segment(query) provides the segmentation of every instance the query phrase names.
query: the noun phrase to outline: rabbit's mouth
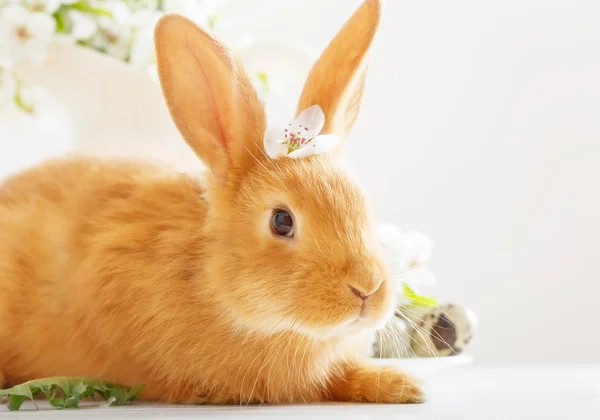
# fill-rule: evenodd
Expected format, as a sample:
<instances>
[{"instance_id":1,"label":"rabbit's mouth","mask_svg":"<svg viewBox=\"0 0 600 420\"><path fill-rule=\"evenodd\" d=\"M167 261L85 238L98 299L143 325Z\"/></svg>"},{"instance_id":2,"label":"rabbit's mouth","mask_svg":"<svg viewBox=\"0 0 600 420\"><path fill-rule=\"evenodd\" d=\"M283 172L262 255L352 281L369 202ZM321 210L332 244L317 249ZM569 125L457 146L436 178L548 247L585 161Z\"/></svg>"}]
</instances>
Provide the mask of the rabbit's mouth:
<instances>
[{"instance_id":1,"label":"rabbit's mouth","mask_svg":"<svg viewBox=\"0 0 600 420\"><path fill-rule=\"evenodd\" d=\"M366 310L362 307L360 315L347 325L353 329L357 328L363 330L360 332L367 330L377 330L384 327L390 317L388 316L375 318L366 314Z\"/></svg>"},{"instance_id":2,"label":"rabbit's mouth","mask_svg":"<svg viewBox=\"0 0 600 420\"><path fill-rule=\"evenodd\" d=\"M320 340L326 340L334 338L357 336L367 332L379 329L378 324L373 322L373 320L361 317L357 317L341 325L329 328L315 328L307 329L303 332L307 335ZM382 326L386 323L384 322Z\"/></svg>"},{"instance_id":3,"label":"rabbit's mouth","mask_svg":"<svg viewBox=\"0 0 600 420\"><path fill-rule=\"evenodd\" d=\"M352 286L345 288L334 288L327 294L309 296L313 307L319 311L320 317L309 314L306 319L302 317L297 321L300 326L299 332L317 339L325 339L353 336L383 328L387 322L393 315L396 304L396 295L387 282L375 286L370 290L356 290ZM321 304L317 308L313 302L322 296ZM299 313L308 313L304 310L299 309Z\"/></svg>"},{"instance_id":4,"label":"rabbit's mouth","mask_svg":"<svg viewBox=\"0 0 600 420\"><path fill-rule=\"evenodd\" d=\"M335 325L316 327L307 327L300 329L300 332L317 339L325 340L337 337L341 337L354 336L377 330L383 328L389 319L393 315L393 311L387 312L383 314L368 305L364 305L344 321Z\"/></svg>"}]
</instances>

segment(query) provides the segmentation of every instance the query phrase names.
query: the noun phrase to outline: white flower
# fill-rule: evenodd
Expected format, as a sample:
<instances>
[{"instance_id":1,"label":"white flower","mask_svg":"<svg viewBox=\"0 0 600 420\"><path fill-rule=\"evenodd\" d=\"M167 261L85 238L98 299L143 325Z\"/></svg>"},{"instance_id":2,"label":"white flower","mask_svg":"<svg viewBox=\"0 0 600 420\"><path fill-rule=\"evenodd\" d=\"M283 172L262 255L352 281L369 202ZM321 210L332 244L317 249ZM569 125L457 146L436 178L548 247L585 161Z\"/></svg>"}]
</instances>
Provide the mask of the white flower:
<instances>
[{"instance_id":1,"label":"white flower","mask_svg":"<svg viewBox=\"0 0 600 420\"><path fill-rule=\"evenodd\" d=\"M104 52L120 60L126 60L130 57L133 30L132 25L132 13L127 3L122 1L98 1L98 7L111 13L112 18L102 16L98 18L98 32L91 38L90 43L93 48Z\"/></svg>"},{"instance_id":2,"label":"white flower","mask_svg":"<svg viewBox=\"0 0 600 420\"><path fill-rule=\"evenodd\" d=\"M421 265L427 262L431 257L433 246L432 240L421 232L413 231L409 231L404 234L404 249L411 264L416 265Z\"/></svg>"},{"instance_id":3,"label":"white flower","mask_svg":"<svg viewBox=\"0 0 600 420\"><path fill-rule=\"evenodd\" d=\"M412 289L417 291L423 286L427 287L435 285L436 281L436 277L430 269L424 266L431 256L433 245L431 239L419 232L414 231L405 233L398 227L394 225L381 225L379 229L378 236L380 242L383 246L390 269L395 276L400 286L405 283Z\"/></svg>"},{"instance_id":4,"label":"white flower","mask_svg":"<svg viewBox=\"0 0 600 420\"><path fill-rule=\"evenodd\" d=\"M97 31L98 27L94 19L87 14L72 9L68 11L68 15L72 24L70 36L76 40L87 40L91 38Z\"/></svg>"},{"instance_id":5,"label":"white flower","mask_svg":"<svg viewBox=\"0 0 600 420\"><path fill-rule=\"evenodd\" d=\"M16 79L12 71L7 67L5 67L0 64L0 109L5 104L9 103L13 101L17 93L18 88L18 84Z\"/></svg>"},{"instance_id":6,"label":"white flower","mask_svg":"<svg viewBox=\"0 0 600 420\"><path fill-rule=\"evenodd\" d=\"M98 31L91 39L90 42L93 48L103 51L112 56L121 60L125 60L130 56L132 30L130 26L118 22L110 19L100 19Z\"/></svg>"},{"instance_id":7,"label":"white flower","mask_svg":"<svg viewBox=\"0 0 600 420\"><path fill-rule=\"evenodd\" d=\"M54 33L56 25L55 20L49 15L39 12L30 12L22 6L14 4L4 8L0 17L0 22L3 32L0 37L5 37L5 47L7 50L6 54L15 62L22 60L28 60L35 64L40 64L45 60L47 53L47 47Z\"/></svg>"},{"instance_id":8,"label":"white flower","mask_svg":"<svg viewBox=\"0 0 600 420\"><path fill-rule=\"evenodd\" d=\"M286 155L291 158L300 158L315 154L325 153L332 150L338 145L340 138L334 135L319 135L324 125L325 119L324 113L318 105L313 105L305 110L292 122L284 129L277 127L272 127L268 128L265 134L264 143L265 152L269 157L274 159Z\"/></svg>"},{"instance_id":9,"label":"white flower","mask_svg":"<svg viewBox=\"0 0 600 420\"><path fill-rule=\"evenodd\" d=\"M31 11L40 12L45 13L51 15L57 11L61 5L61 0L21 0L21 4Z\"/></svg>"},{"instance_id":10,"label":"white flower","mask_svg":"<svg viewBox=\"0 0 600 420\"><path fill-rule=\"evenodd\" d=\"M103 10L109 12L112 16L112 18L107 18L121 24L125 24L130 25L131 23L132 11L128 3L122 0L110 0L112 1L105 0L101 1L97 0L91 4Z\"/></svg>"}]
</instances>

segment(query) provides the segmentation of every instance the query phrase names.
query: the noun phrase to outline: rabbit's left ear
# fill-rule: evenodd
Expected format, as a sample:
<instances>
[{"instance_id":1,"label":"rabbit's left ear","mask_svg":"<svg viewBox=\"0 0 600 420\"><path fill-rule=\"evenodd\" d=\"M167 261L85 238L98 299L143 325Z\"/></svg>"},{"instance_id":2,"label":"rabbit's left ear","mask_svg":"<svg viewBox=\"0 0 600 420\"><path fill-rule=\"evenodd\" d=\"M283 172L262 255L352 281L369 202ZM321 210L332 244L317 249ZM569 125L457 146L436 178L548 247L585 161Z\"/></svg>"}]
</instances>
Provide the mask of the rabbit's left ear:
<instances>
[{"instance_id":1,"label":"rabbit's left ear","mask_svg":"<svg viewBox=\"0 0 600 420\"><path fill-rule=\"evenodd\" d=\"M164 95L172 117L181 134L200 159L205 162L220 182L244 172L246 166L260 155L266 126L264 107L239 61L235 59L226 47L188 19L177 15L164 15L155 28L155 43L159 76Z\"/></svg>"},{"instance_id":2,"label":"rabbit's left ear","mask_svg":"<svg viewBox=\"0 0 600 420\"><path fill-rule=\"evenodd\" d=\"M381 9L381 0L365 0L358 10L353 14L336 36L330 43L313 67L304 86L297 110L297 115L312 105L319 105L325 115L325 123L322 133L344 136L350 131L358 115L365 81L367 65L366 58L379 24Z\"/></svg>"}]
</instances>

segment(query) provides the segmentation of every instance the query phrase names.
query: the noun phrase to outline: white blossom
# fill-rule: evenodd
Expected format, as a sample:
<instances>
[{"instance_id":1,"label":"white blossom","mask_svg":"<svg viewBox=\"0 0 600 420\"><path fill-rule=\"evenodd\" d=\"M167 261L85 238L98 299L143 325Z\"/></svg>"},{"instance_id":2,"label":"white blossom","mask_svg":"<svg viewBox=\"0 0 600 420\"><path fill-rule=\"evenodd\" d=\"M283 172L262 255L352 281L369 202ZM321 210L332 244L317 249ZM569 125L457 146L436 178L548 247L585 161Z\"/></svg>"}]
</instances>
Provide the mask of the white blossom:
<instances>
[{"instance_id":1,"label":"white blossom","mask_svg":"<svg viewBox=\"0 0 600 420\"><path fill-rule=\"evenodd\" d=\"M35 64L41 64L46 58L48 45L54 33L56 24L53 18L45 13L37 12L31 12L20 5L12 4L3 8L0 15L0 37L4 37L3 50L3 54L7 56L14 64L22 60L27 60Z\"/></svg>"},{"instance_id":2,"label":"white blossom","mask_svg":"<svg viewBox=\"0 0 600 420\"><path fill-rule=\"evenodd\" d=\"M61 5L61 0L21 0L21 4L31 11L39 12L51 15L57 11Z\"/></svg>"},{"instance_id":3,"label":"white blossom","mask_svg":"<svg viewBox=\"0 0 600 420\"><path fill-rule=\"evenodd\" d=\"M413 290L418 291L423 287L435 286L436 278L433 273L426 265L432 253L433 243L430 238L420 232L413 231L404 233L398 226L385 224L380 226L378 233L378 238L384 249L386 258L390 269L398 283L399 290L402 290L401 285L406 284Z\"/></svg>"},{"instance_id":4,"label":"white blossom","mask_svg":"<svg viewBox=\"0 0 600 420\"><path fill-rule=\"evenodd\" d=\"M91 38L98 30L98 26L95 20L87 14L80 12L76 10L70 9L68 11L68 15L71 21L72 25L70 34L73 39L78 40L87 40Z\"/></svg>"},{"instance_id":5,"label":"white blossom","mask_svg":"<svg viewBox=\"0 0 600 420\"><path fill-rule=\"evenodd\" d=\"M319 134L323 128L325 121L325 116L319 105L313 105L306 109L293 121L284 129L274 126L269 127L265 133L264 144L265 151L268 156L273 159L286 155L291 158L299 158L311 155L325 153L334 149L338 144L340 140L338 136L326 134Z\"/></svg>"},{"instance_id":6,"label":"white blossom","mask_svg":"<svg viewBox=\"0 0 600 420\"><path fill-rule=\"evenodd\" d=\"M91 38L90 43L92 47L108 54L120 60L127 60L130 54L132 30L130 26L121 24L118 22L108 18L106 19L100 19L99 22L98 32Z\"/></svg>"}]
</instances>

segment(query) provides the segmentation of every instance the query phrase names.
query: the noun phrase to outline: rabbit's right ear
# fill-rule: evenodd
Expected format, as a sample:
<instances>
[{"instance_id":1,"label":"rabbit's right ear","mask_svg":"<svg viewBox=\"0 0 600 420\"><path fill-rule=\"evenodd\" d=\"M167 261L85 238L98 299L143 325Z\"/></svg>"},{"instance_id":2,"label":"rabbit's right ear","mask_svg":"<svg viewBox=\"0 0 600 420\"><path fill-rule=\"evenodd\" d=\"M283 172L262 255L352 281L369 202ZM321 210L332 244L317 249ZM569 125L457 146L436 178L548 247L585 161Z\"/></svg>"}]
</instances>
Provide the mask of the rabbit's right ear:
<instances>
[{"instance_id":1,"label":"rabbit's right ear","mask_svg":"<svg viewBox=\"0 0 600 420\"><path fill-rule=\"evenodd\" d=\"M224 182L227 178L244 171L247 165L260 155L266 126L266 118L263 105L241 65L222 44L185 17L177 15L165 15L159 21L155 29L155 41L158 71L163 93L173 120L185 140L194 151L210 168L217 179Z\"/></svg>"},{"instance_id":2,"label":"rabbit's right ear","mask_svg":"<svg viewBox=\"0 0 600 420\"><path fill-rule=\"evenodd\" d=\"M322 133L346 136L352 127L358 115L366 76L367 65L366 57L378 28L381 14L381 0L365 0L359 8L350 18L327 47L313 67L304 86L297 110L297 115L312 105L319 105L325 115L325 123Z\"/></svg>"}]
</instances>

